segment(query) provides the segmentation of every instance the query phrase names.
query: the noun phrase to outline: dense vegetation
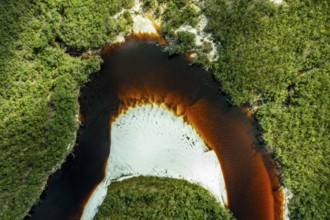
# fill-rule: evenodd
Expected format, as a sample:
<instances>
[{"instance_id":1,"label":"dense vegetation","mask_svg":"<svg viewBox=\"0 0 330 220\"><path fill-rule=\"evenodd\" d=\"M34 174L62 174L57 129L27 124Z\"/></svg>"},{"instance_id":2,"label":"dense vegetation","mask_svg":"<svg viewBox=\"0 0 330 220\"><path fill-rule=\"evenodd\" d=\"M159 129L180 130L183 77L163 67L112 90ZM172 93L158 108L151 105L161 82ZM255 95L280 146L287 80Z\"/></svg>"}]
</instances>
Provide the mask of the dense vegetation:
<instances>
[{"instance_id":1,"label":"dense vegetation","mask_svg":"<svg viewBox=\"0 0 330 220\"><path fill-rule=\"evenodd\" d=\"M86 80L89 74L99 68L100 60L83 54L79 57L74 57L64 52L71 50L87 49L100 46L121 30L122 25L120 20L113 22L108 22L112 15L130 2L119 0L110 4L105 1L51 1L36 1L24 0L20 1L2 0L0 4L0 126L0 219L22 219L27 213L39 196L48 176L58 168L74 144L77 125L75 117L79 108L77 100L79 88ZM103 12L108 16L98 16Z\"/></svg>"},{"instance_id":2,"label":"dense vegetation","mask_svg":"<svg viewBox=\"0 0 330 220\"><path fill-rule=\"evenodd\" d=\"M195 1L187 0L141 0L143 7L144 11L148 12L150 10L153 14L155 18L161 18L162 22L161 28L163 33L170 35L175 33L173 31L183 25L189 25L193 26L193 27L197 25L199 16L201 13L198 8L193 2Z\"/></svg>"},{"instance_id":3,"label":"dense vegetation","mask_svg":"<svg viewBox=\"0 0 330 220\"><path fill-rule=\"evenodd\" d=\"M96 219L219 219L223 220L228 219L234 219L231 215L225 208L221 207L214 197L205 189L199 185L193 184L183 180L152 177L136 177L122 182L112 183L108 188L108 193L95 218Z\"/></svg>"},{"instance_id":4,"label":"dense vegetation","mask_svg":"<svg viewBox=\"0 0 330 220\"><path fill-rule=\"evenodd\" d=\"M263 137L266 143L274 151L283 173L285 186L292 191L293 197L289 202L290 215L291 219L325 219L329 217L330 197L330 109L330 84L329 11L329 1L289 1L278 7L269 1L249 0L228 1L224 0L206 0L205 11L209 19L208 29L219 43L220 58L214 65L213 69L224 91L229 94L234 104L249 103L255 112L263 131Z\"/></svg>"},{"instance_id":5,"label":"dense vegetation","mask_svg":"<svg viewBox=\"0 0 330 220\"><path fill-rule=\"evenodd\" d=\"M63 1L61 7L63 19L60 27L58 30L58 34L60 38L66 45L75 49L82 49L97 48L117 35L121 32L125 32L129 27L124 17L125 14L117 19L113 18L114 15L125 8L131 8L134 4L134 0L119 0L108 2L110 1L104 0L99 1L93 0L84 1L78 0L72 0L70 1Z\"/></svg>"},{"instance_id":6,"label":"dense vegetation","mask_svg":"<svg viewBox=\"0 0 330 220\"><path fill-rule=\"evenodd\" d=\"M289 203L291 219L326 219L330 214L330 168L330 110L330 90L329 5L328 1L306 1L289 0L279 6L267 0L205 0L201 11L209 18L208 30L212 33L217 43L220 57L217 62L209 63L205 57L199 56L198 61L212 69L219 81L223 90L228 94L235 105L249 104L254 112L261 126L264 141L273 151L283 173L283 182L292 192L294 196ZM98 69L101 61L97 58L89 55L88 50L96 48L112 40L120 32L127 32L128 26L132 21L128 13L123 13L117 20L112 17L124 8L132 7L133 0L97 0L57 0L24 0L18 1L2 0L0 6L0 165L0 219L22 219L39 196L48 176L58 168L73 147L77 126L76 115L79 107L77 100L79 87L86 81L89 74ZM182 25L195 26L201 13L189 0L169 1L143 0L144 11L152 7L156 17L161 16L163 20L162 28L167 37L174 40L167 50L172 53L195 50L194 42L195 34L173 31Z\"/></svg>"},{"instance_id":7,"label":"dense vegetation","mask_svg":"<svg viewBox=\"0 0 330 220\"><path fill-rule=\"evenodd\" d=\"M200 48L195 46L195 33L179 30L180 27L185 26L189 26L195 28L198 24L201 13L200 8L195 4L196 2L189 0L172 0L168 1L162 0L142 0L143 6L144 11L152 13L153 19L161 19L161 30L162 34L166 36L169 44L165 50L171 55L175 54L184 53L188 51L197 50L203 50ZM206 50L206 47L202 48Z\"/></svg>"}]
</instances>

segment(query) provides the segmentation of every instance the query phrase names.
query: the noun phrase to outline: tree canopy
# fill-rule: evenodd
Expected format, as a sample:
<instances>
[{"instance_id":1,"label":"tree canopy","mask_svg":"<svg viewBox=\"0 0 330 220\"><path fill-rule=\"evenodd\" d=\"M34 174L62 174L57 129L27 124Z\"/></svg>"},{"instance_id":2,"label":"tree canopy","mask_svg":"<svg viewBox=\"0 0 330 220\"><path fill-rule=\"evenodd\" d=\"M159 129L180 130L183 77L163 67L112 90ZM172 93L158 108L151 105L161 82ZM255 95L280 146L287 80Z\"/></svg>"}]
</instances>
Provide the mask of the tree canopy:
<instances>
[{"instance_id":1,"label":"tree canopy","mask_svg":"<svg viewBox=\"0 0 330 220\"><path fill-rule=\"evenodd\" d=\"M202 12L208 19L207 31L211 33L218 47L219 57L217 61L211 62L204 56L198 56L197 61L212 70L221 88L235 105L248 104L259 122L263 140L272 151L283 175L282 182L294 194L289 204L291 219L326 219L330 214L330 168L330 119L329 28L329 2L322 0L317 1L305 0L288 0L279 5L267 0L205 0L199 5L200 11L195 6L199 1L182 0L178 1L150 0L142 0L144 11L151 10L155 16L163 16L162 30L166 38L175 40L171 51L177 53L199 49L194 43L195 36L191 33L174 31L182 25L196 26ZM125 12L116 19L112 15L132 6L133 0L84 0L22 0L18 1L2 0L0 6L0 167L0 219L22 219L39 197L49 175L58 169L73 148L78 123L76 119L79 109L78 101L79 89L88 79L89 75L99 69L102 61L96 56L90 55L89 51L112 41L119 32L126 33L133 19Z\"/></svg>"},{"instance_id":2,"label":"tree canopy","mask_svg":"<svg viewBox=\"0 0 330 220\"><path fill-rule=\"evenodd\" d=\"M108 193L95 218L96 219L215 219L228 220L233 218L229 211L219 205L218 201L205 189L199 185L190 183L184 180L153 177L143 177L141 176L119 182L111 183L108 188Z\"/></svg>"},{"instance_id":3,"label":"tree canopy","mask_svg":"<svg viewBox=\"0 0 330 220\"><path fill-rule=\"evenodd\" d=\"M218 42L220 58L213 66L214 72L220 83L222 88L236 105L248 103L254 112L261 126L264 141L273 152L283 174L283 183L294 194L289 203L290 215L291 219L325 219L329 216L330 196L329 190L330 186L330 137L329 133L330 127L330 86L329 59L330 55L329 40L329 1L285 1L280 7L268 1L252 0L246 1L206 0L205 11L209 19L208 29Z\"/></svg>"}]
</instances>

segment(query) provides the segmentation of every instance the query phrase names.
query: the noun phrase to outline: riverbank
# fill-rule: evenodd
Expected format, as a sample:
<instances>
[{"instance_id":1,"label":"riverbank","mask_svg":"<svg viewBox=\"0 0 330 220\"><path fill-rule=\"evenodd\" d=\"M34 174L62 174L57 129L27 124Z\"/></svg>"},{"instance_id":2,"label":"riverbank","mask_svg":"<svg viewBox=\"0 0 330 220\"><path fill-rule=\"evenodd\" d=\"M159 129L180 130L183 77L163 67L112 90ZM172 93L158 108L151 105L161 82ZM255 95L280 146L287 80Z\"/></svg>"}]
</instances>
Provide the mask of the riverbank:
<instances>
[{"instance_id":1,"label":"riverbank","mask_svg":"<svg viewBox=\"0 0 330 220\"><path fill-rule=\"evenodd\" d=\"M289 207L293 218L324 218L329 215L329 194L326 189L330 188L328 164L329 146L328 127L329 85L327 40L328 24L325 17L330 6L325 2L285 2L276 9L265 1L237 1L234 7L230 7L223 1L216 2L207 0L203 9L209 23L206 29L211 32L218 46L219 58L216 62L203 64L214 72L223 91L228 94L235 105L240 105L248 102L261 125L262 137L272 150L279 165L283 171L283 182L293 193L295 197ZM3 24L0 29L2 42L0 47L1 89L0 127L2 152L0 159L4 168L0 171L0 218L22 219L39 196L49 175L63 162L68 152L67 145L73 146L75 132L78 125L75 119L79 107L77 99L79 87L85 82L89 74L98 70L101 60L87 53L109 42L126 28L129 22L122 18L114 21L113 16L122 10L122 7L131 8L130 1L113 1L113 5L105 1L81 1L76 0L68 2L3 2L0 7ZM183 12L174 6L175 14L179 16ZM173 19L169 26L176 25ZM171 19L169 11L166 19Z\"/></svg>"},{"instance_id":2,"label":"riverbank","mask_svg":"<svg viewBox=\"0 0 330 220\"><path fill-rule=\"evenodd\" d=\"M224 206L228 203L224 179L218 159L214 151L210 151L204 142L190 125L185 123L182 117L178 117L173 114L162 107L155 104L148 104L126 110L128 111L117 118L111 125L111 143L109 159L107 163L106 174L103 180L94 191L85 207L82 217L82 219L92 219L101 205L107 193L108 186L111 187L111 183L142 175L145 176L164 177L182 179L198 184L209 190L219 203Z\"/></svg>"},{"instance_id":3,"label":"riverbank","mask_svg":"<svg viewBox=\"0 0 330 220\"><path fill-rule=\"evenodd\" d=\"M275 173L274 164L268 154L255 139L252 126L245 119L238 109L230 108L224 97L218 93L218 88L212 74L197 66L191 66L184 55L169 58L167 53L162 52L160 47L138 39L131 39L126 43L116 47L105 48L102 57L104 61L104 67L95 77L85 89L86 100L91 100L82 106L83 115L90 119L97 116L87 116L90 114L95 115L97 111L108 112L102 108L111 108L110 124L111 129L116 129L112 123L122 114L129 110L153 103L159 105L180 117L193 126L209 148L215 152L223 170L229 199L229 208L233 211L235 216L253 216L259 218L282 215L283 208L282 193ZM123 133L123 137L132 134L121 143L126 143L118 152L125 152L125 150L145 145L130 144L124 141L139 142L144 133L144 129L136 129L140 131L134 134L133 129ZM140 121L137 125L145 127L150 119L141 110L133 114L132 119L127 118L121 123L120 127L135 121ZM131 172L120 174L122 165L126 169L124 155L115 164L118 170L111 170L119 175L128 176ZM141 172L146 172L143 168L144 160L141 160L142 165L137 164L137 160L130 159L126 162L135 162L135 166L128 166L132 173L136 172L135 167ZM170 146L164 139L164 145L158 145L157 139L163 140L161 137L154 139L150 137L146 139L144 143L153 143L157 146ZM86 110L98 106L103 107L98 110ZM116 142L116 137L111 136L110 140ZM152 147L148 150L152 153L156 150ZM102 100L107 100L107 105L102 104ZM263 191L263 197L256 190ZM154 114L164 112L155 110ZM155 123L156 128L163 125ZM138 117L138 113L145 117ZM127 154L134 153L128 150ZM90 94L86 91L94 91ZM230 159L234 155L236 159ZM105 183L110 181L104 179ZM94 96L98 97L95 101ZM258 189L254 186L259 185ZM171 136L176 137L173 133ZM247 202L251 200L255 202Z\"/></svg>"},{"instance_id":4,"label":"riverbank","mask_svg":"<svg viewBox=\"0 0 330 220\"><path fill-rule=\"evenodd\" d=\"M164 218L177 219L204 219L218 219L225 220L233 219L232 215L227 210L220 206L213 196L206 190L198 185L187 182L183 180L151 177L136 177L120 182L116 182L111 184L108 189L108 194L95 218L96 220L106 218L116 219L127 218L155 218L160 219Z\"/></svg>"}]
</instances>

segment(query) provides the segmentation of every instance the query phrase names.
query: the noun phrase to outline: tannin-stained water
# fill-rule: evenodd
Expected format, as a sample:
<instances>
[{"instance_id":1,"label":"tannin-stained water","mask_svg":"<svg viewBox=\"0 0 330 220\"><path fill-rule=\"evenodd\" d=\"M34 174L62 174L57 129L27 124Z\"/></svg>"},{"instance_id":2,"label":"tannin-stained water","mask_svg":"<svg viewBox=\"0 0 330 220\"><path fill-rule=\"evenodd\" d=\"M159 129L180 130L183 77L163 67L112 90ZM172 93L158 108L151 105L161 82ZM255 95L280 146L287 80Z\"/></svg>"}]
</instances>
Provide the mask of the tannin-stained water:
<instances>
[{"instance_id":1,"label":"tannin-stained water","mask_svg":"<svg viewBox=\"0 0 330 220\"><path fill-rule=\"evenodd\" d=\"M86 205L81 220L91 219L95 216L107 193L108 186L112 187L112 182L134 177L139 175L183 179L198 184L208 190L223 207L227 204L227 194L224 180L217 156L213 150L209 150L207 146L192 126L185 122L182 116L178 116L172 112L168 111L162 106L155 104L146 104L129 108L124 114L120 114L111 125L111 147L106 169L106 176L93 192Z\"/></svg>"},{"instance_id":2,"label":"tannin-stained water","mask_svg":"<svg viewBox=\"0 0 330 220\"><path fill-rule=\"evenodd\" d=\"M225 97L219 93L219 86L210 73L197 66L191 64L182 56L169 57L159 46L142 40L132 39L125 44L112 48L104 48L102 53L103 63L100 71L92 75L92 80L81 89L80 103L82 116L84 120L77 137L77 146L74 152L63 165L62 169L56 172L49 180L49 184L42 197L42 201L31 211L32 219L75 219L80 217L86 203L96 187L102 180L105 174L105 168L111 146L110 133L112 124L119 115L123 114L131 107L153 103L162 106L176 115L181 116L193 127L209 147L214 150L220 162L226 185L229 208L237 219L282 219L283 210L282 191L275 173L274 163L256 140L254 127L249 119L243 116L238 109L229 105Z\"/></svg>"}]
</instances>

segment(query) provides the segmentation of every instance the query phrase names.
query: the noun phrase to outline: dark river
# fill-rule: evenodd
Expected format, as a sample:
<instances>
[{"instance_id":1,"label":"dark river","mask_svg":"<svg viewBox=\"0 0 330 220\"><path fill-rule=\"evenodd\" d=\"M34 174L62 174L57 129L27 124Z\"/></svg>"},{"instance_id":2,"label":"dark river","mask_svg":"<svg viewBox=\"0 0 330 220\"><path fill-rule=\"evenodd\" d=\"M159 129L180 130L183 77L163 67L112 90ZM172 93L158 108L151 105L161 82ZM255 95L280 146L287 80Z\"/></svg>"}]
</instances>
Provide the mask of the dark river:
<instances>
[{"instance_id":1,"label":"dark river","mask_svg":"<svg viewBox=\"0 0 330 220\"><path fill-rule=\"evenodd\" d=\"M269 154L256 139L256 127L253 121L247 117L237 108L230 105L225 97L219 90L219 85L211 73L196 65L191 65L184 55L170 57L156 44L145 40L131 39L123 45L112 47L107 47L102 50L102 57L104 61L99 72L92 74L88 83L81 88L81 94L79 99L81 116L83 122L79 129L76 141L77 145L60 170L49 178L46 190L42 193L40 202L31 209L29 219L79 219L81 215L85 204L95 188L102 180L105 174L105 168L111 145L110 134L112 122L130 107L151 103L161 104L193 126L209 147L215 151L221 164L228 195L228 207L237 219L281 219L283 214L283 199L281 187L275 173L275 166Z\"/></svg>"}]
</instances>

